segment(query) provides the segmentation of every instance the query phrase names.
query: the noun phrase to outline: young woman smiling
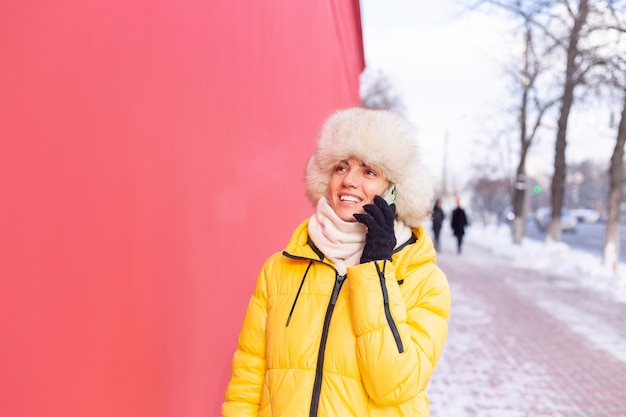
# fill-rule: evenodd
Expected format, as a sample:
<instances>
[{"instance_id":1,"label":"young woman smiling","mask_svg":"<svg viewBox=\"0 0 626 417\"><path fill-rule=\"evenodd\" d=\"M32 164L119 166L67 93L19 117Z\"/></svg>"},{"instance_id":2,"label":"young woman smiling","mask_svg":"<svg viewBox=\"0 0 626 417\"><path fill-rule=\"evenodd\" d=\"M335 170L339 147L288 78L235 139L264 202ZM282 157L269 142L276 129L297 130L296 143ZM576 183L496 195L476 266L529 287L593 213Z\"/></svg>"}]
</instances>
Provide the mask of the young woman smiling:
<instances>
[{"instance_id":1,"label":"young woman smiling","mask_svg":"<svg viewBox=\"0 0 626 417\"><path fill-rule=\"evenodd\" d=\"M336 112L324 124L315 150L306 168L306 192L316 211L296 229L283 252L272 255L261 270L242 325L221 416L342 416L429 416L426 388L444 347L450 310L450 293L446 277L436 264L434 248L422 225L429 217L433 201L432 183L419 158L418 147L410 125L401 117L389 111L353 108Z\"/></svg>"}]
</instances>

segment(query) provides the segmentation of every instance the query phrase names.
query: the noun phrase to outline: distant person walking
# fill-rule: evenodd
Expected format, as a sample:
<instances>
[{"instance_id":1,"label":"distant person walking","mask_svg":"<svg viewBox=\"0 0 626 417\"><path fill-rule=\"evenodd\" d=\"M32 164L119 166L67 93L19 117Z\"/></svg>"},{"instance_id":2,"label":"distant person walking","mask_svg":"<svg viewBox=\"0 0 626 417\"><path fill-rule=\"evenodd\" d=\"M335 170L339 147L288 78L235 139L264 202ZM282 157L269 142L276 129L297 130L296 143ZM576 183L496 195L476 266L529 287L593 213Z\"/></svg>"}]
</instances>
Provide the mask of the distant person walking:
<instances>
[{"instance_id":1,"label":"distant person walking","mask_svg":"<svg viewBox=\"0 0 626 417\"><path fill-rule=\"evenodd\" d=\"M441 207L441 203L440 199L437 199L434 206L432 213L432 228L434 236L434 246L436 251L440 251L440 233L445 215Z\"/></svg>"},{"instance_id":2,"label":"distant person walking","mask_svg":"<svg viewBox=\"0 0 626 417\"><path fill-rule=\"evenodd\" d=\"M467 218L465 211L461 206L459 196L456 199L456 208L452 211L451 220L451 227L455 236L457 240L457 251L460 255L461 251L465 227L469 224Z\"/></svg>"}]
</instances>

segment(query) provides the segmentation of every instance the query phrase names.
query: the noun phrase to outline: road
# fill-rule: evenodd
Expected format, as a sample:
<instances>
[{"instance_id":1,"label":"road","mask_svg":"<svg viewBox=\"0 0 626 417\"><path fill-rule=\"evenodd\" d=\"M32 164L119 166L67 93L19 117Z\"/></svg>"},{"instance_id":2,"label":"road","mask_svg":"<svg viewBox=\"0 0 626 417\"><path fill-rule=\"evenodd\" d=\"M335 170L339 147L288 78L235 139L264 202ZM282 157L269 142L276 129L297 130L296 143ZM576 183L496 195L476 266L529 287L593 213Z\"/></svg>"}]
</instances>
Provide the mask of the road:
<instances>
[{"instance_id":1,"label":"road","mask_svg":"<svg viewBox=\"0 0 626 417\"><path fill-rule=\"evenodd\" d=\"M582 250L591 253L595 255L602 256L604 240L604 236L606 224L602 222L596 223L579 223L576 232L564 232L562 235L562 242L568 244L571 248ZM546 237L546 233L538 228L533 219L529 219L526 226L526 235L528 238L540 241L544 241ZM626 262L626 225L620 227L620 262Z\"/></svg>"}]
</instances>

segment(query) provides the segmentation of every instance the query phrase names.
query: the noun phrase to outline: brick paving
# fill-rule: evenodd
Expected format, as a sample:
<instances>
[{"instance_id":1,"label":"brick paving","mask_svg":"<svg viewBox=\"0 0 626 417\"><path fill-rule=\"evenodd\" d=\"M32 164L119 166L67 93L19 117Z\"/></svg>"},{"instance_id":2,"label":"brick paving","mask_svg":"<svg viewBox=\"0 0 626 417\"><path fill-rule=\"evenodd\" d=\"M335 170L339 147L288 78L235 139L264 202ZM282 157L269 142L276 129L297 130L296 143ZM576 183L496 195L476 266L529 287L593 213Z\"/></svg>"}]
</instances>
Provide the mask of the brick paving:
<instances>
[{"instance_id":1,"label":"brick paving","mask_svg":"<svg viewBox=\"0 0 626 417\"><path fill-rule=\"evenodd\" d=\"M493 258L469 242L465 244L463 254L457 256L450 236L443 240L443 250L438 256L438 262L450 281L453 303L448 342L428 390L431 400L431 417L524 417L538 416L589 417L626 417L626 304L612 301L610 297L580 286L576 280L540 272L512 268L505 260Z\"/></svg>"}]
</instances>

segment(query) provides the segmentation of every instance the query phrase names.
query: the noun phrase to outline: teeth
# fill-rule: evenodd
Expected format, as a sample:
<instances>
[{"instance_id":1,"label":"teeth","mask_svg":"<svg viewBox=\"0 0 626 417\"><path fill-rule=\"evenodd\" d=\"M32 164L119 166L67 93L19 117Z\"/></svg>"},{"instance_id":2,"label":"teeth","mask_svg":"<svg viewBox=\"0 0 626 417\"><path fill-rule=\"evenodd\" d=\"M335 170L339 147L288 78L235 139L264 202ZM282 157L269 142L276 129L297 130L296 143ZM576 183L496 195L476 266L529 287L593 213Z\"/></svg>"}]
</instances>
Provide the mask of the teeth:
<instances>
[{"instance_id":1,"label":"teeth","mask_svg":"<svg viewBox=\"0 0 626 417\"><path fill-rule=\"evenodd\" d=\"M352 196L341 196L340 199L342 201L349 201L357 203L361 200L357 198Z\"/></svg>"}]
</instances>

